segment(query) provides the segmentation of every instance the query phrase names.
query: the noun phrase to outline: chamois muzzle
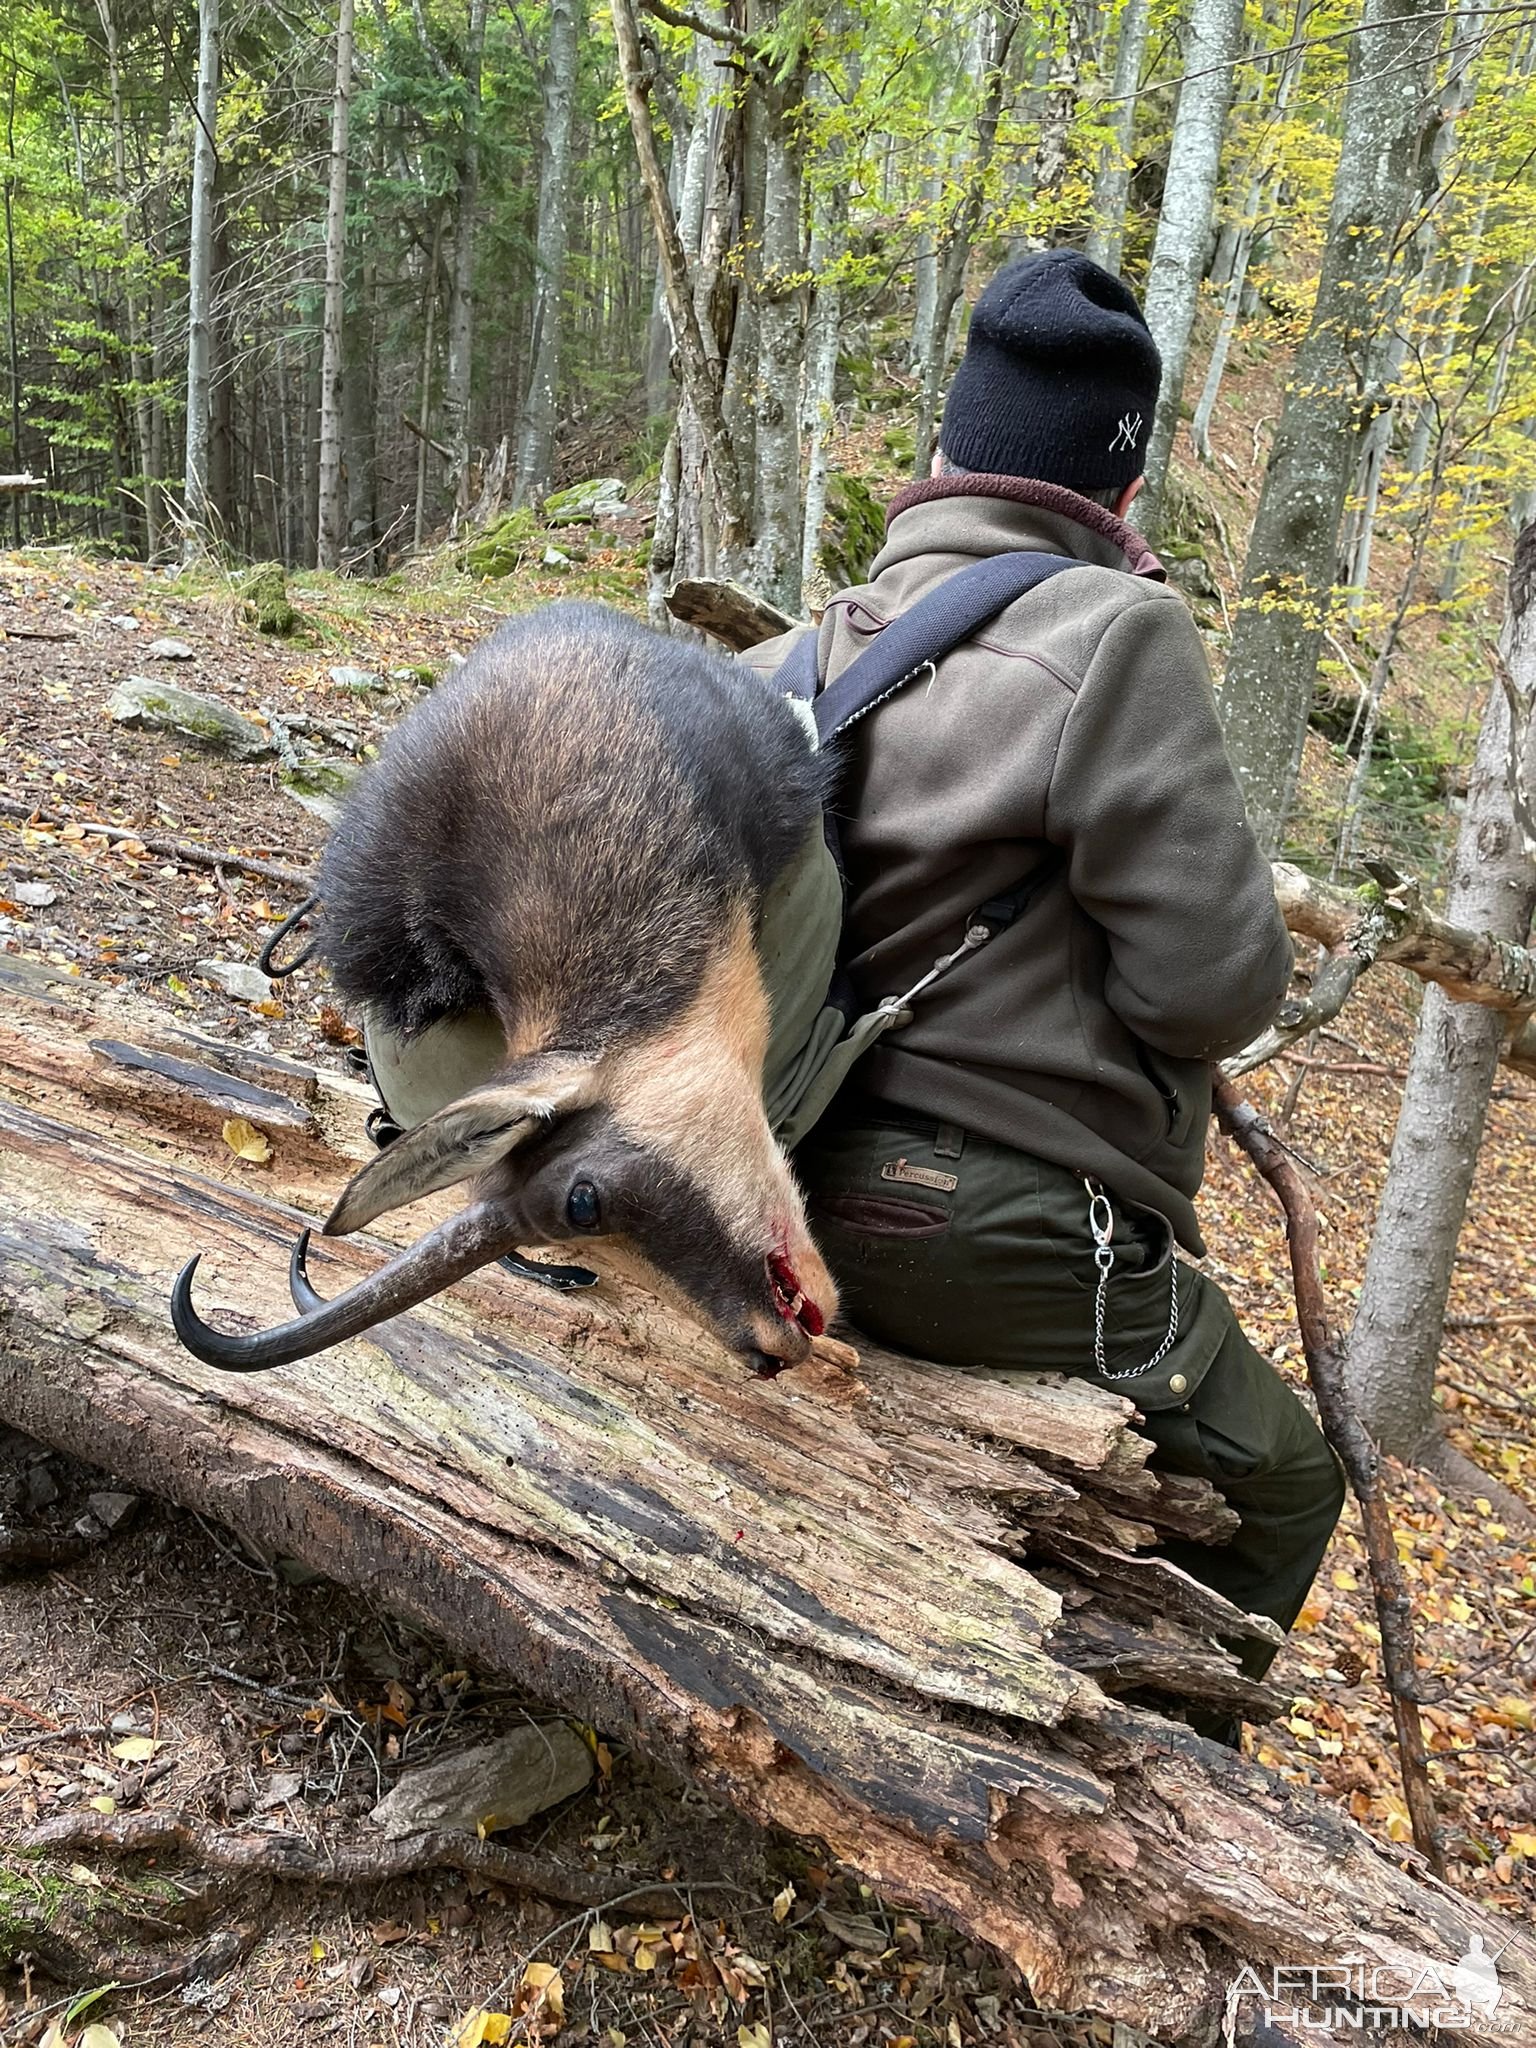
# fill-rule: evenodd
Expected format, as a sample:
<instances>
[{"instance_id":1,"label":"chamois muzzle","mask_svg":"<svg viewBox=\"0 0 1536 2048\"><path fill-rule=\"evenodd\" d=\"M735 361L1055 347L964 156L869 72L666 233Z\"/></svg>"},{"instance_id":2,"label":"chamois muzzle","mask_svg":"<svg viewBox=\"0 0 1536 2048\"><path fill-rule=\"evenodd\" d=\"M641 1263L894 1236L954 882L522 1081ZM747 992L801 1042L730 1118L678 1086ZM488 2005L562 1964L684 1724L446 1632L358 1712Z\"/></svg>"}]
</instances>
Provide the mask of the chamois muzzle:
<instances>
[{"instance_id":1,"label":"chamois muzzle","mask_svg":"<svg viewBox=\"0 0 1536 2048\"><path fill-rule=\"evenodd\" d=\"M389 1263L332 1300L323 1302L310 1284L305 1266L310 1232L303 1231L290 1258L290 1291L302 1314L268 1331L237 1335L219 1331L201 1319L192 1303L192 1283L200 1259L193 1257L179 1273L171 1298L172 1323L182 1344L205 1364L229 1371L262 1371L305 1359L416 1306L514 1249L522 1232L520 1213L505 1201L477 1201L423 1237Z\"/></svg>"}]
</instances>

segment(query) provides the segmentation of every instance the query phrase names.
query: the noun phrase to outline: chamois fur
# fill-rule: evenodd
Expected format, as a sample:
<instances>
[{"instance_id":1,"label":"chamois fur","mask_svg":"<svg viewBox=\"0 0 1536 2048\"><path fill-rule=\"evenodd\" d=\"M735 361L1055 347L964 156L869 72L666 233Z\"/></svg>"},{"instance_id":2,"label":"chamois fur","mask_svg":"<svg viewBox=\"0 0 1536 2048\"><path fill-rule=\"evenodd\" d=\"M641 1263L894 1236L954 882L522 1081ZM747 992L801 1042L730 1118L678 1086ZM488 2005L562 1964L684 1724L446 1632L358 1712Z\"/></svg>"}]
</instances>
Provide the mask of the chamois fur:
<instances>
[{"instance_id":1,"label":"chamois fur","mask_svg":"<svg viewBox=\"0 0 1536 2048\"><path fill-rule=\"evenodd\" d=\"M803 842L821 803L822 770L790 705L743 667L590 603L559 603L501 627L403 723L350 799L323 859L324 957L343 995L370 1004L401 1037L480 1006L494 1009L517 1053L555 1047L598 1053L662 1024L692 1000L739 904L754 917L763 892Z\"/></svg>"}]
</instances>

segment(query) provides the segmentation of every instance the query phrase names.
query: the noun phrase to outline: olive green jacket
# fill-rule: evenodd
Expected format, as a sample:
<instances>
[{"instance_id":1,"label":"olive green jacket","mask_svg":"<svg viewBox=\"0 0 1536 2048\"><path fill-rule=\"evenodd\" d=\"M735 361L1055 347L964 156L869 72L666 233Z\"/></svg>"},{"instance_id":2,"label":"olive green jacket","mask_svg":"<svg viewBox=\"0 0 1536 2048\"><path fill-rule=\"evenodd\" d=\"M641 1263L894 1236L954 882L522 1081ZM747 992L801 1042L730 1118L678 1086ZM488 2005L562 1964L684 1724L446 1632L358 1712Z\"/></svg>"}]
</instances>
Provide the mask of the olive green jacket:
<instances>
[{"instance_id":1,"label":"olive green jacket","mask_svg":"<svg viewBox=\"0 0 1536 2048\"><path fill-rule=\"evenodd\" d=\"M1009 478L952 476L913 486L895 500L869 582L834 597L819 627L822 680L832 680L882 627L967 562L1006 550L1051 550L1086 566L1055 576L1008 608L977 637L865 717L846 735L839 810L850 889L844 956L862 1008L909 987L962 936L973 908L1018 884L1055 848L1063 864L1018 922L925 994L908 1026L887 1036L856 1069L857 1085L906 1109L950 1121L1086 1175L1166 1215L1187 1248L1204 1251L1191 1200L1200 1183L1210 1103L1208 1063L1248 1043L1270 1020L1288 988L1292 949L1223 744L1203 645L1187 609L1138 535L1106 511L1060 488ZM760 645L741 658L768 674L786 658L799 633Z\"/></svg>"}]
</instances>

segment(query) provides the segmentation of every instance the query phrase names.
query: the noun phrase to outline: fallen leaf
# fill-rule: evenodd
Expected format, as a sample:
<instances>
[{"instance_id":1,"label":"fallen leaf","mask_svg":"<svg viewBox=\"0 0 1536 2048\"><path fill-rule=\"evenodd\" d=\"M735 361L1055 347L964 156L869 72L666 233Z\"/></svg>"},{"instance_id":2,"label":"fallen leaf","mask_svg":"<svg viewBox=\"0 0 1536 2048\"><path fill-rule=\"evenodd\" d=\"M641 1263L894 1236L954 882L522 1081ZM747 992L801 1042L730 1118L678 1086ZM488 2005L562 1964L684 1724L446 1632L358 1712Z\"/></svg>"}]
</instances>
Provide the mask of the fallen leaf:
<instances>
[{"instance_id":1,"label":"fallen leaf","mask_svg":"<svg viewBox=\"0 0 1536 2048\"><path fill-rule=\"evenodd\" d=\"M117 1811L117 1802L112 1796L103 1794L91 1798L87 1803L90 1809L104 1815L111 1815Z\"/></svg>"},{"instance_id":2,"label":"fallen leaf","mask_svg":"<svg viewBox=\"0 0 1536 2048\"><path fill-rule=\"evenodd\" d=\"M83 1887L100 1889L104 1888L104 1882L98 1874L83 1864L76 1864L69 1867L68 1875L71 1881Z\"/></svg>"},{"instance_id":3,"label":"fallen leaf","mask_svg":"<svg viewBox=\"0 0 1536 2048\"><path fill-rule=\"evenodd\" d=\"M271 1146L264 1134L245 1118L234 1118L225 1121L222 1127L222 1135L226 1143L238 1158L254 1163L265 1163L271 1158Z\"/></svg>"},{"instance_id":4,"label":"fallen leaf","mask_svg":"<svg viewBox=\"0 0 1536 2048\"><path fill-rule=\"evenodd\" d=\"M766 2025L759 2023L751 2025L742 2024L738 2027L737 2038L738 2048L772 2048L772 2037Z\"/></svg>"},{"instance_id":5,"label":"fallen leaf","mask_svg":"<svg viewBox=\"0 0 1536 2048\"><path fill-rule=\"evenodd\" d=\"M89 2025L78 2038L74 2048L122 2048L121 2038L114 2029L100 2022Z\"/></svg>"},{"instance_id":6,"label":"fallen leaf","mask_svg":"<svg viewBox=\"0 0 1536 2048\"><path fill-rule=\"evenodd\" d=\"M513 2023L513 2016L481 2007L467 2013L456 2025L449 2038L449 2048L498 2048L509 2039Z\"/></svg>"},{"instance_id":7,"label":"fallen leaf","mask_svg":"<svg viewBox=\"0 0 1536 2048\"><path fill-rule=\"evenodd\" d=\"M524 1971L521 1982L521 1994L526 1996L525 2011L541 2004L557 2022L564 2018L563 1981L558 1967L544 1962L529 1963Z\"/></svg>"},{"instance_id":8,"label":"fallen leaf","mask_svg":"<svg viewBox=\"0 0 1536 2048\"><path fill-rule=\"evenodd\" d=\"M775 1922L782 1925L795 1901L796 1895L793 1883L789 1883L776 1895L772 1903L772 1916Z\"/></svg>"},{"instance_id":9,"label":"fallen leaf","mask_svg":"<svg viewBox=\"0 0 1536 2048\"><path fill-rule=\"evenodd\" d=\"M121 1761L129 1763L145 1763L152 1759L163 1743L146 1736L136 1735L127 1737L112 1745L109 1753Z\"/></svg>"}]
</instances>

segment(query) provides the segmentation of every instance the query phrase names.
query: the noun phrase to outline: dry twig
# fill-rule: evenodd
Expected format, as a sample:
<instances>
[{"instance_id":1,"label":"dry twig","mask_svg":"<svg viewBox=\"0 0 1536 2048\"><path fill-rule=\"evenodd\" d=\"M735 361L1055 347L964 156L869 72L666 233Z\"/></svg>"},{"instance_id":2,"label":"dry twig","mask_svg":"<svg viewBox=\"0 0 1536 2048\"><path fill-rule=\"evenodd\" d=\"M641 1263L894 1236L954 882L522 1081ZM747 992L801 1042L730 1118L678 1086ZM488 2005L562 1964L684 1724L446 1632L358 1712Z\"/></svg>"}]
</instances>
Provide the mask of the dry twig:
<instances>
[{"instance_id":1,"label":"dry twig","mask_svg":"<svg viewBox=\"0 0 1536 2048\"><path fill-rule=\"evenodd\" d=\"M0 796L0 813L52 827L78 825L85 833L118 842L133 842L166 859L213 869L232 869L242 874L310 891L314 880L313 872L249 856L211 848L180 840L144 834L136 829L89 819L70 819L22 799Z\"/></svg>"},{"instance_id":2,"label":"dry twig","mask_svg":"<svg viewBox=\"0 0 1536 2048\"><path fill-rule=\"evenodd\" d=\"M1410 1599L1380 1481L1380 1458L1349 1396L1343 1377L1344 1341L1333 1328L1319 1272L1316 1211L1304 1181L1265 1121L1218 1070L1213 1074L1215 1107L1222 1126L1237 1142L1275 1192L1285 1212L1300 1335L1324 1432L1341 1460L1360 1508L1382 1645L1382 1665L1397 1736L1404 1792L1415 1843L1437 1877L1445 1874L1444 1855L1428 1777Z\"/></svg>"}]
</instances>

